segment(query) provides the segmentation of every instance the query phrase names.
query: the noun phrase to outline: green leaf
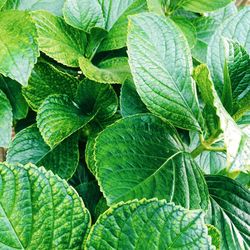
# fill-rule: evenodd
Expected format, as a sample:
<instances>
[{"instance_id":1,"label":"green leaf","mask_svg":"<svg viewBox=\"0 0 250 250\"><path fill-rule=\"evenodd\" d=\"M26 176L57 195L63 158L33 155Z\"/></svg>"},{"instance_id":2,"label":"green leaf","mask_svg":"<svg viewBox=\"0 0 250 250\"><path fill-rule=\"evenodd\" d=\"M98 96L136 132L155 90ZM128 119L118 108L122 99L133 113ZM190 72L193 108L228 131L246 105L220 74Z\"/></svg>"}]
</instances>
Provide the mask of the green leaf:
<instances>
[{"instance_id":1,"label":"green leaf","mask_svg":"<svg viewBox=\"0 0 250 250\"><path fill-rule=\"evenodd\" d=\"M147 2L147 4L149 11L153 12L157 14L165 16L164 7L164 0L146 0Z\"/></svg>"},{"instance_id":2,"label":"green leaf","mask_svg":"<svg viewBox=\"0 0 250 250\"><path fill-rule=\"evenodd\" d=\"M0 0L0 11L1 9L4 5L7 0Z\"/></svg>"},{"instance_id":3,"label":"green leaf","mask_svg":"<svg viewBox=\"0 0 250 250\"><path fill-rule=\"evenodd\" d=\"M132 79L127 79L122 86L121 90L120 103L121 113L123 117L124 117L137 114L140 113L148 113L148 111L145 105L141 100L136 90L134 83Z\"/></svg>"},{"instance_id":4,"label":"green leaf","mask_svg":"<svg viewBox=\"0 0 250 250\"><path fill-rule=\"evenodd\" d=\"M65 21L72 26L79 29L89 32L91 28L96 27L105 28L105 24L103 15L102 14L102 8L98 0L66 0L64 5L63 12Z\"/></svg>"},{"instance_id":5,"label":"green leaf","mask_svg":"<svg viewBox=\"0 0 250 250\"><path fill-rule=\"evenodd\" d=\"M59 176L64 179L68 179L72 177L78 165L79 158L78 145L78 136L75 134L65 140L52 150L49 147L44 141L36 125L31 125L33 126L28 127L17 133L14 139L11 144L9 149L7 153L7 162L12 164L17 163L25 164L30 163L36 164L38 166L44 166L47 170L51 170L55 174Z\"/></svg>"},{"instance_id":6,"label":"green leaf","mask_svg":"<svg viewBox=\"0 0 250 250\"><path fill-rule=\"evenodd\" d=\"M217 228L212 225L209 224L207 225L208 229L208 234L212 239L212 246L213 244L216 248L216 250L220 250L221 249L220 246L221 242L220 238L221 236L220 232Z\"/></svg>"},{"instance_id":7,"label":"green leaf","mask_svg":"<svg viewBox=\"0 0 250 250\"><path fill-rule=\"evenodd\" d=\"M28 106L22 94L21 89L21 85L17 82L9 78L4 77L0 75L0 90L2 90L5 94L9 100L12 107L13 115L14 119L21 120L19 119L23 119L27 116L28 110Z\"/></svg>"},{"instance_id":8,"label":"green leaf","mask_svg":"<svg viewBox=\"0 0 250 250\"><path fill-rule=\"evenodd\" d=\"M1 249L25 249L29 250L34 249L81 249L87 233L90 227L90 216L82 201L77 194L75 190L64 181L50 171L48 172L33 165L10 165L0 164L0 177L1 181L0 198L0 213L1 217L0 224L1 229L0 234L1 243L0 244Z\"/></svg>"},{"instance_id":9,"label":"green leaf","mask_svg":"<svg viewBox=\"0 0 250 250\"><path fill-rule=\"evenodd\" d=\"M152 13L145 13L130 17L130 21L128 35L128 47L129 61L136 88L142 100L150 111L168 120L176 126L181 128L193 130L201 130L199 122L200 118L200 113L197 101L194 84L191 77L192 63L191 55L187 42L182 33L169 18L164 18Z\"/></svg>"},{"instance_id":10,"label":"green leaf","mask_svg":"<svg viewBox=\"0 0 250 250\"><path fill-rule=\"evenodd\" d=\"M96 66L91 63L91 61L86 58L80 56L79 61L80 67L83 73L88 79L101 83L109 83L113 84L116 83L120 83L122 84L130 74L130 70L128 65L128 61L126 57L117 57L108 59L104 61L103 61Z\"/></svg>"},{"instance_id":11,"label":"green leaf","mask_svg":"<svg viewBox=\"0 0 250 250\"><path fill-rule=\"evenodd\" d=\"M7 148L11 140L12 126L13 115L12 114L12 108L10 103L8 99L4 93L0 90L0 147L5 147Z\"/></svg>"},{"instance_id":12,"label":"green leaf","mask_svg":"<svg viewBox=\"0 0 250 250\"><path fill-rule=\"evenodd\" d=\"M35 26L32 21L30 16L28 12L14 11L6 11L4 12L0 12L0 25L1 29L0 36L0 72L5 76L17 81L23 85L27 85L29 77L39 54L37 42L37 35Z\"/></svg>"},{"instance_id":13,"label":"green leaf","mask_svg":"<svg viewBox=\"0 0 250 250\"><path fill-rule=\"evenodd\" d=\"M5 10L8 9L28 10L32 11L37 10L45 10L50 12L56 15L61 16L62 16L62 9L64 2L64 0L49 0L51 1L45 0L7 0L5 5L3 9Z\"/></svg>"},{"instance_id":14,"label":"green leaf","mask_svg":"<svg viewBox=\"0 0 250 250\"><path fill-rule=\"evenodd\" d=\"M221 176L207 176L206 179L208 185L210 196L212 209L212 213L209 219L211 224L218 228L221 233L221 249L223 250L240 249L245 250L249 249L250 245L250 225L249 227L250 215L249 211L250 203L250 192L242 186L233 180L229 178Z\"/></svg>"},{"instance_id":15,"label":"green leaf","mask_svg":"<svg viewBox=\"0 0 250 250\"><path fill-rule=\"evenodd\" d=\"M172 201L187 208L201 208L206 209L208 204L207 190L203 176L200 170L188 154L182 152L184 149L176 132L171 126L164 122L159 118L150 114L131 116L120 120L107 128L102 132L98 136L94 147L96 164L97 178L105 197L107 198L108 205L137 198L151 198L155 197Z\"/></svg>"},{"instance_id":16,"label":"green leaf","mask_svg":"<svg viewBox=\"0 0 250 250\"><path fill-rule=\"evenodd\" d=\"M23 94L27 101L29 105L33 110L37 111L40 106L43 102L49 95L58 94L66 94L73 99L75 97L79 81L75 78L68 74L62 72L53 66L47 63L39 62L35 66L30 77L28 86L22 89Z\"/></svg>"},{"instance_id":17,"label":"green leaf","mask_svg":"<svg viewBox=\"0 0 250 250\"><path fill-rule=\"evenodd\" d=\"M211 107L213 107L214 111L219 119L219 127L224 133L224 141L227 148L227 159L230 170L241 170L248 169L250 164L249 160L250 148L250 139L237 125L231 116L227 112L223 106L217 94L211 79L210 73L206 65L200 65L195 69L194 73L194 77L199 87L204 102Z\"/></svg>"},{"instance_id":18,"label":"green leaf","mask_svg":"<svg viewBox=\"0 0 250 250\"><path fill-rule=\"evenodd\" d=\"M207 229L204 223L204 216L202 212L198 210L194 211L189 211L179 206L176 206L172 203L168 203L164 200L159 201L155 199L149 200L139 200L130 201L126 203L121 203L109 209L103 214L101 215L92 229L87 239L86 249L115 249L120 250L125 249L129 250L136 249L149 249L153 250L162 249L162 250L169 249L212 249L210 238L208 236Z\"/></svg>"},{"instance_id":19,"label":"green leaf","mask_svg":"<svg viewBox=\"0 0 250 250\"><path fill-rule=\"evenodd\" d=\"M128 20L128 16L137 14L142 12L147 11L147 7L146 2L145 0L135 0L127 9L117 20L114 24L110 29L107 36L103 41L100 46L98 50L98 52L104 51L108 51L122 48L126 46L127 38Z\"/></svg>"},{"instance_id":20,"label":"green leaf","mask_svg":"<svg viewBox=\"0 0 250 250\"><path fill-rule=\"evenodd\" d=\"M226 60L226 51L224 48L225 38L229 39L236 40L243 46L244 46L247 52L250 53L250 8L248 7L243 9L237 14L233 15L225 20L217 29L212 38L210 42L208 47L207 58L207 63L209 68L211 72L212 78L219 95L221 95L223 87L224 77L223 77L225 58Z\"/></svg>"},{"instance_id":21,"label":"green leaf","mask_svg":"<svg viewBox=\"0 0 250 250\"><path fill-rule=\"evenodd\" d=\"M183 0L181 6L182 7L187 10L200 13L205 12L215 11L216 10L224 7L233 1L234 0L219 0L221 1L215 0L198 0L200 1L194 0Z\"/></svg>"},{"instance_id":22,"label":"green leaf","mask_svg":"<svg viewBox=\"0 0 250 250\"><path fill-rule=\"evenodd\" d=\"M67 95L52 95L45 99L45 100L40 107L37 114L37 125L45 142L52 148L53 148L65 139L74 133L85 125L94 118L95 114L88 114L81 110L76 103L71 100Z\"/></svg>"},{"instance_id":23,"label":"green leaf","mask_svg":"<svg viewBox=\"0 0 250 250\"><path fill-rule=\"evenodd\" d=\"M62 18L54 16L48 12L44 11L36 11L32 12L32 16L35 22L37 28L38 34L38 38L39 46L40 50L50 57L63 64L67 66L74 67L79 67L78 58L84 54L87 42L86 35L85 33L72 27L66 23Z\"/></svg>"}]
</instances>

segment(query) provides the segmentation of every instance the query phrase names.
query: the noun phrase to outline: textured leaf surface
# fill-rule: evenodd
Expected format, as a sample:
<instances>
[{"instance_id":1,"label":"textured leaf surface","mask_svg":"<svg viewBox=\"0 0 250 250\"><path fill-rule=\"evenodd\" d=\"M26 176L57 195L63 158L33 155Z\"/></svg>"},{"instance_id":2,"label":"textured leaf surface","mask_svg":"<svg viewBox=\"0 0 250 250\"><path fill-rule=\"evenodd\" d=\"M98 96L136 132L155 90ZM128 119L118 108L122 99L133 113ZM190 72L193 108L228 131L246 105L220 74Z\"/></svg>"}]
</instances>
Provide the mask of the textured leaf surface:
<instances>
[{"instance_id":1,"label":"textured leaf surface","mask_svg":"<svg viewBox=\"0 0 250 250\"><path fill-rule=\"evenodd\" d=\"M123 57L112 58L101 62L98 66L93 65L89 60L83 57L82 56L79 60L80 67L85 76L89 79L100 83L123 83L126 79L130 73L130 70L128 64L127 58Z\"/></svg>"},{"instance_id":2,"label":"textured leaf surface","mask_svg":"<svg viewBox=\"0 0 250 250\"><path fill-rule=\"evenodd\" d=\"M64 181L50 172L45 171L43 168L38 168L33 165L20 166L18 165L8 166L0 163L0 224L1 228L0 235L0 249L42 249L46 250L55 249L80 249L90 225L90 216L82 201L74 190Z\"/></svg>"},{"instance_id":3,"label":"textured leaf surface","mask_svg":"<svg viewBox=\"0 0 250 250\"><path fill-rule=\"evenodd\" d=\"M209 224L207 225L208 229L208 233L209 235L212 239L212 246L213 244L216 248L216 250L220 250L221 248L220 249L221 242L220 237L221 239L221 234L219 230L215 227L212 225Z\"/></svg>"},{"instance_id":4,"label":"textured leaf surface","mask_svg":"<svg viewBox=\"0 0 250 250\"><path fill-rule=\"evenodd\" d=\"M121 203L111 208L101 215L92 229L87 241L87 249L115 249L119 250L126 249L130 250L135 249L149 249L153 250L162 249L212 249L210 239L208 238L207 229L204 223L203 215L201 211L188 211L179 206L176 206L172 203L166 203L166 201L153 199L154 200L149 200L131 201L127 203Z\"/></svg>"},{"instance_id":5,"label":"textured leaf surface","mask_svg":"<svg viewBox=\"0 0 250 250\"><path fill-rule=\"evenodd\" d=\"M98 0L66 0L64 6L64 17L67 23L76 28L83 30L87 32L90 31L91 28L96 27L104 28L105 27L104 18L102 14L102 9L100 4Z\"/></svg>"},{"instance_id":6,"label":"textured leaf surface","mask_svg":"<svg viewBox=\"0 0 250 250\"><path fill-rule=\"evenodd\" d=\"M20 119L24 119L26 116L28 112L28 106L22 94L21 89L21 85L17 82L9 78L4 77L0 75L0 90L2 90L5 94L9 100L12 107L13 114L14 118L18 120Z\"/></svg>"},{"instance_id":7,"label":"textured leaf surface","mask_svg":"<svg viewBox=\"0 0 250 250\"><path fill-rule=\"evenodd\" d=\"M240 249L244 250L250 248L250 223L249 225L250 218L250 195L249 191L239 184L233 180L226 177L220 176L207 176L206 179L208 186L211 199L212 210L212 214L210 218L210 223L217 227L221 233L221 250Z\"/></svg>"},{"instance_id":8,"label":"textured leaf surface","mask_svg":"<svg viewBox=\"0 0 250 250\"><path fill-rule=\"evenodd\" d=\"M65 139L88 123L96 114L87 114L81 111L77 104L72 101L67 95L52 95L45 99L45 100L38 110L37 120L37 124L40 131L45 141L51 148L57 145Z\"/></svg>"},{"instance_id":9,"label":"textured leaf surface","mask_svg":"<svg viewBox=\"0 0 250 250\"><path fill-rule=\"evenodd\" d=\"M44 11L36 11L31 13L36 25L38 33L38 38L39 46L40 50L46 54L50 57L63 64L67 66L78 67L78 58L83 55L85 50L87 41L85 33L70 26L61 18Z\"/></svg>"},{"instance_id":10,"label":"textured leaf surface","mask_svg":"<svg viewBox=\"0 0 250 250\"><path fill-rule=\"evenodd\" d=\"M32 22L30 15L27 12L15 11L0 12L0 25L1 29L0 36L0 73L17 81L23 85L27 85L29 76L30 76L33 67L36 62L39 55L38 47L37 42L37 35L35 26Z\"/></svg>"},{"instance_id":11,"label":"textured leaf surface","mask_svg":"<svg viewBox=\"0 0 250 250\"><path fill-rule=\"evenodd\" d=\"M78 165L79 157L77 135L75 134L66 139L62 142L56 147L52 151L49 147L44 141L36 125L33 125L24 129L17 134L11 144L9 149L7 153L7 162L12 164L17 163L25 164L30 163L36 164L38 166L44 166L46 170L50 170L59 176L64 179L69 179L74 173Z\"/></svg>"},{"instance_id":12,"label":"textured leaf surface","mask_svg":"<svg viewBox=\"0 0 250 250\"><path fill-rule=\"evenodd\" d=\"M149 110L158 115L172 122L175 126L187 129L196 130L200 130L199 121L200 117L194 86L191 77L192 66L191 55L187 42L182 33L174 24L171 20L159 16L152 13L145 13L131 17L130 20L128 39L128 46L129 62L134 80L138 93Z\"/></svg>"},{"instance_id":13,"label":"textured leaf surface","mask_svg":"<svg viewBox=\"0 0 250 250\"><path fill-rule=\"evenodd\" d=\"M109 205L121 201L125 201L136 198L151 198L156 197L160 199L164 198L168 201L173 201L176 203L188 208L202 208L206 209L208 200L206 186L201 172L190 157L186 154L182 153L183 149L182 145L174 129L159 118L153 115L147 114L132 116L120 120L107 128L97 137L95 147L95 154L97 178Z\"/></svg>"},{"instance_id":14,"label":"textured leaf surface","mask_svg":"<svg viewBox=\"0 0 250 250\"><path fill-rule=\"evenodd\" d=\"M49 64L39 62L41 63L36 64L32 72L31 77L29 80L29 83L27 87L23 88L23 94L28 102L30 107L34 110L38 110L39 107L43 102L49 95L58 94L66 94L73 99L76 95L78 80L68 74L62 72L53 66Z\"/></svg>"},{"instance_id":15,"label":"textured leaf surface","mask_svg":"<svg viewBox=\"0 0 250 250\"><path fill-rule=\"evenodd\" d=\"M5 94L0 90L0 147L8 147L9 144L11 140L12 126L12 118L13 120L12 114L12 110L11 105Z\"/></svg>"},{"instance_id":16,"label":"textured leaf surface","mask_svg":"<svg viewBox=\"0 0 250 250\"><path fill-rule=\"evenodd\" d=\"M216 89L221 95L224 80L223 76L223 72L225 60L225 56L224 41L224 37L229 38L227 39L237 40L240 44L244 46L248 53L250 53L250 7L245 7L247 8L242 9L238 14L234 15L227 19L218 27L211 40L208 47L207 60L208 65L211 72L212 78L215 84Z\"/></svg>"},{"instance_id":17,"label":"textured leaf surface","mask_svg":"<svg viewBox=\"0 0 250 250\"><path fill-rule=\"evenodd\" d=\"M10 9L29 10L33 11L36 10L45 10L50 12L56 15L61 16L62 14L62 9L64 2L64 0L20 0L7 0L5 5L4 8L5 9Z\"/></svg>"}]
</instances>

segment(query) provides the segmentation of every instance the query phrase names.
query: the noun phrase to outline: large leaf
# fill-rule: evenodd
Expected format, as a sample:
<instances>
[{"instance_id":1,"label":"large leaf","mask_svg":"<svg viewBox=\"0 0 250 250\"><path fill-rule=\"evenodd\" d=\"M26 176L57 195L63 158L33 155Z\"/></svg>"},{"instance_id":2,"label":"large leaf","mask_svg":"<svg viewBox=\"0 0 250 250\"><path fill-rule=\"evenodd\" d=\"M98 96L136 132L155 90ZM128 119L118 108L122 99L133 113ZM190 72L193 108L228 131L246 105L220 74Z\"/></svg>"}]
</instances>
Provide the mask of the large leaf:
<instances>
[{"instance_id":1,"label":"large leaf","mask_svg":"<svg viewBox=\"0 0 250 250\"><path fill-rule=\"evenodd\" d=\"M126 10L117 20L109 31L108 34L102 42L98 50L99 52L102 51L107 51L112 50L119 49L126 46L127 36L128 20L128 16L137 14L141 12L147 11L147 7L146 2L145 0L135 0Z\"/></svg>"},{"instance_id":2,"label":"large leaf","mask_svg":"<svg viewBox=\"0 0 250 250\"><path fill-rule=\"evenodd\" d=\"M22 94L21 87L21 85L17 82L9 78L4 77L0 75L0 89L5 93L11 104L14 118L18 120L23 119L27 116L28 110L28 106Z\"/></svg>"},{"instance_id":3,"label":"large leaf","mask_svg":"<svg viewBox=\"0 0 250 250\"><path fill-rule=\"evenodd\" d=\"M23 94L30 106L34 110L38 110L39 107L48 96L54 94L66 94L73 99L75 97L79 81L75 78L68 74L62 72L53 66L47 63L39 62L41 63L36 64L33 70L27 87L23 88Z\"/></svg>"},{"instance_id":4,"label":"large leaf","mask_svg":"<svg viewBox=\"0 0 250 250\"><path fill-rule=\"evenodd\" d=\"M246 7L246 8L242 9L238 14L234 15L227 19L218 27L211 40L208 47L207 57L207 61L217 92L218 90L220 95L222 93L224 78L224 67L226 55L225 54L224 43L225 37L229 39L235 40L239 42L243 46L244 46L248 53L250 53L250 8Z\"/></svg>"},{"instance_id":5,"label":"large leaf","mask_svg":"<svg viewBox=\"0 0 250 250\"><path fill-rule=\"evenodd\" d=\"M208 236L207 228L204 223L204 216L200 210L189 211L179 206L176 206L172 203L167 204L165 200L159 200L154 199L150 200L137 200L119 204L111 208L101 215L92 229L87 239L87 249L114 249L121 250L125 249L129 250L136 249L146 249L155 250L160 249L164 250L171 249L212 249L211 240Z\"/></svg>"},{"instance_id":6,"label":"large leaf","mask_svg":"<svg viewBox=\"0 0 250 250\"><path fill-rule=\"evenodd\" d=\"M64 5L63 14L64 12L64 17L67 23L76 28L89 32L91 28L96 27L104 28L105 27L104 18L102 14L102 9L100 3L96 0L66 0Z\"/></svg>"},{"instance_id":7,"label":"large leaf","mask_svg":"<svg viewBox=\"0 0 250 250\"><path fill-rule=\"evenodd\" d=\"M208 186L211 199L212 213L209 219L211 224L215 226L220 230L221 234L221 249L223 250L240 249L245 250L249 249L250 245L250 201L250 192L242 186L233 180L226 177L220 176L207 176L206 179Z\"/></svg>"},{"instance_id":8,"label":"large leaf","mask_svg":"<svg viewBox=\"0 0 250 250\"><path fill-rule=\"evenodd\" d=\"M0 90L0 147L8 147L9 144L11 140L12 126L12 121L13 117L12 112L12 108L10 103L5 94Z\"/></svg>"},{"instance_id":9,"label":"large leaf","mask_svg":"<svg viewBox=\"0 0 250 250\"><path fill-rule=\"evenodd\" d=\"M64 179L68 179L72 177L78 165L79 158L78 145L78 136L75 134L65 140L52 150L50 148L44 141L36 125L33 125L29 127L24 129L18 133L16 135L10 146L10 147L7 153L7 163L19 163L23 164L32 163L38 166L44 166L46 170L50 170L59 176Z\"/></svg>"},{"instance_id":10,"label":"large leaf","mask_svg":"<svg viewBox=\"0 0 250 250\"><path fill-rule=\"evenodd\" d=\"M51 172L47 172L42 168L38 168L33 165L28 165L24 166L18 165L9 166L4 164L0 164L0 221L0 249L42 249L46 250L55 249L82 249L82 245L90 226L90 216L82 201L74 190L67 183Z\"/></svg>"},{"instance_id":11,"label":"large leaf","mask_svg":"<svg viewBox=\"0 0 250 250\"><path fill-rule=\"evenodd\" d=\"M64 2L64 0L49 0L51 1L45 0L7 0L5 5L4 6L4 10L9 9L29 10L33 11L34 10L45 10L50 12L56 15L61 16L62 14L62 9Z\"/></svg>"},{"instance_id":12,"label":"large leaf","mask_svg":"<svg viewBox=\"0 0 250 250\"><path fill-rule=\"evenodd\" d=\"M27 12L15 11L7 11L3 12L0 12L0 25L1 29L0 36L0 73L17 81L23 85L27 85L29 76L30 76L33 67L36 62L39 55L38 47L37 42L37 35L35 26L32 21L30 16Z\"/></svg>"},{"instance_id":13,"label":"large leaf","mask_svg":"<svg viewBox=\"0 0 250 250\"><path fill-rule=\"evenodd\" d=\"M170 19L162 17L152 13L145 13L131 17L128 34L128 46L129 62L136 87L139 94L149 110L158 115L172 122L175 126L186 129L197 130L201 129L199 124L200 114L195 91L195 87L191 77L192 65L191 54L187 42L182 33L174 24Z\"/></svg>"},{"instance_id":14,"label":"large leaf","mask_svg":"<svg viewBox=\"0 0 250 250\"><path fill-rule=\"evenodd\" d=\"M120 120L107 128L97 137L94 149L95 151L96 168L98 181L109 205L121 201L125 201L137 198L151 198L156 197L160 199L164 198L168 201L173 201L176 203L188 208L201 208L206 209L208 200L206 186L201 171L195 164L189 155L182 152L184 149L174 129L159 118L150 114L132 116Z\"/></svg>"},{"instance_id":15,"label":"large leaf","mask_svg":"<svg viewBox=\"0 0 250 250\"><path fill-rule=\"evenodd\" d=\"M39 46L40 50L46 54L50 57L63 64L67 66L78 67L78 58L84 54L87 42L85 33L72 27L66 23L62 18L54 16L48 12L44 11L34 11L32 15L36 25L38 33L38 38Z\"/></svg>"},{"instance_id":16,"label":"large leaf","mask_svg":"<svg viewBox=\"0 0 250 250\"><path fill-rule=\"evenodd\" d=\"M45 142L52 148L54 147L81 128L94 118L95 114L88 114L81 110L76 103L71 100L67 95L52 95L45 99L45 100L38 110L37 119L37 124L40 131Z\"/></svg>"}]
</instances>

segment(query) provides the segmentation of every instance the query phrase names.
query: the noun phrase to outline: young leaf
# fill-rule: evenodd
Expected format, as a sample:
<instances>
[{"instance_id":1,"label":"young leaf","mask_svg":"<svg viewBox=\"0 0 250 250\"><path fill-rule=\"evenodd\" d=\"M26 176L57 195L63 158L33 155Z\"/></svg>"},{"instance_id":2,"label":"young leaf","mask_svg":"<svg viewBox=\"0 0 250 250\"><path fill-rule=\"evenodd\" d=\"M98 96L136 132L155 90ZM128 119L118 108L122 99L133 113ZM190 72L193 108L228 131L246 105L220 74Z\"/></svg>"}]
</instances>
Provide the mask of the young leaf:
<instances>
[{"instance_id":1,"label":"young leaf","mask_svg":"<svg viewBox=\"0 0 250 250\"><path fill-rule=\"evenodd\" d=\"M52 95L45 99L45 100L38 110L37 119L37 125L45 142L52 148L53 148L65 139L74 133L85 125L95 117L95 113L88 114L81 110L76 103L71 100L67 95Z\"/></svg>"},{"instance_id":2,"label":"young leaf","mask_svg":"<svg viewBox=\"0 0 250 250\"><path fill-rule=\"evenodd\" d=\"M108 59L99 63L98 67L92 64L91 61L83 57L80 57L79 60L80 67L83 73L88 79L101 83L112 83L110 84L118 83L122 84L130 74L130 70L128 65L128 61L126 57L120 57Z\"/></svg>"},{"instance_id":3,"label":"young leaf","mask_svg":"<svg viewBox=\"0 0 250 250\"><path fill-rule=\"evenodd\" d=\"M221 249L220 244L221 246L221 239L220 241L221 234L219 230L215 227L212 225L209 224L207 225L208 229L208 234L212 239L212 246L213 244L216 248L216 250L220 250Z\"/></svg>"},{"instance_id":4,"label":"young leaf","mask_svg":"<svg viewBox=\"0 0 250 250\"><path fill-rule=\"evenodd\" d=\"M39 46L40 50L46 54L50 57L63 64L67 66L75 67L79 66L78 62L78 58L84 54L87 42L86 34L83 32L72 27L66 23L62 18L54 16L48 12L44 11L36 11L32 12L32 16L35 22L37 28L38 34L38 38Z\"/></svg>"},{"instance_id":5,"label":"young leaf","mask_svg":"<svg viewBox=\"0 0 250 250\"><path fill-rule=\"evenodd\" d=\"M68 74L62 72L53 66L47 63L40 62L35 65L30 78L28 86L22 89L23 94L27 101L29 105L33 110L37 111L40 106L43 102L49 95L58 94L65 94L73 99L76 94L79 81L75 78Z\"/></svg>"},{"instance_id":6,"label":"young leaf","mask_svg":"<svg viewBox=\"0 0 250 250\"><path fill-rule=\"evenodd\" d=\"M80 29L84 31L89 32L91 28L96 27L105 28L105 24L104 19L102 12L102 7L99 1L97 0L66 0L63 8L64 18L67 23L76 28Z\"/></svg>"},{"instance_id":7,"label":"young leaf","mask_svg":"<svg viewBox=\"0 0 250 250\"><path fill-rule=\"evenodd\" d=\"M130 201L126 203L120 203L116 206L112 207L99 217L96 223L92 229L87 239L86 249L100 249L100 245L104 249L118 249L116 250L126 249L130 250L135 249L149 249L153 250L162 249L185 249L187 246L191 249L212 249L210 238L208 236L207 229L204 223L204 216L200 210L189 211L179 206L176 206L172 203L168 203L164 200L155 200L157 199L147 200L139 200Z\"/></svg>"},{"instance_id":8,"label":"young leaf","mask_svg":"<svg viewBox=\"0 0 250 250\"><path fill-rule=\"evenodd\" d=\"M224 65L226 57L226 52L224 48L224 44L225 38L229 39L236 40L245 47L246 51L250 53L250 7L245 7L247 8L242 9L239 13L228 18L218 27L211 40L208 47L207 58L207 63L210 70L213 81L215 84L216 89L219 93L220 96L222 93L224 79L223 75Z\"/></svg>"},{"instance_id":9,"label":"young leaf","mask_svg":"<svg viewBox=\"0 0 250 250\"><path fill-rule=\"evenodd\" d=\"M12 126L12 121L13 117L12 112L12 108L10 103L5 94L0 90L0 147L5 147L7 148L11 140Z\"/></svg>"},{"instance_id":10,"label":"young leaf","mask_svg":"<svg viewBox=\"0 0 250 250\"><path fill-rule=\"evenodd\" d=\"M131 116L120 120L107 128L97 136L94 152L96 163L97 178L104 194L107 199L108 204L113 204L119 201L126 201L137 198L151 198L156 197L160 199L164 198L168 201L173 201L187 208L201 208L206 209L207 205L207 192L205 183L201 171L193 161L189 155L182 152L184 149L176 132L171 126L165 123L159 118L150 114Z\"/></svg>"},{"instance_id":11,"label":"young leaf","mask_svg":"<svg viewBox=\"0 0 250 250\"><path fill-rule=\"evenodd\" d=\"M0 90L2 90L5 94L9 100L12 107L13 114L13 118L17 120L23 119L27 116L28 110L28 106L22 94L21 89L21 85L17 82L9 78L4 77L0 75Z\"/></svg>"},{"instance_id":12,"label":"young leaf","mask_svg":"<svg viewBox=\"0 0 250 250\"><path fill-rule=\"evenodd\" d=\"M37 37L36 28L28 12L16 11L5 11L0 13L0 25L1 29L0 36L0 72L5 76L15 80L23 85L27 85L29 77L39 54L37 42Z\"/></svg>"},{"instance_id":13,"label":"young leaf","mask_svg":"<svg viewBox=\"0 0 250 250\"><path fill-rule=\"evenodd\" d=\"M193 130L201 130L200 121L200 113L197 101L194 84L191 78L192 63L191 58L191 54L186 40L181 32L170 19L161 17L152 13L145 13L131 17L128 34L128 47L129 61L136 88L142 100L150 111L168 120L178 127Z\"/></svg>"},{"instance_id":14,"label":"young leaf","mask_svg":"<svg viewBox=\"0 0 250 250\"><path fill-rule=\"evenodd\" d=\"M64 181L50 171L48 172L41 168L38 169L35 165L10 165L0 164L0 176L1 182L0 197L1 231L0 229L1 249L59 249L81 249L87 233L90 227L90 216L82 201L73 188Z\"/></svg>"},{"instance_id":15,"label":"young leaf","mask_svg":"<svg viewBox=\"0 0 250 250\"><path fill-rule=\"evenodd\" d=\"M56 15L61 16L62 16L62 9L64 2L64 0L49 0L51 1L45 0L7 0L5 4L3 9L6 10L10 9L27 10L33 11L36 10L45 10L50 12Z\"/></svg>"},{"instance_id":16,"label":"young leaf","mask_svg":"<svg viewBox=\"0 0 250 250\"><path fill-rule=\"evenodd\" d=\"M242 186L233 180L226 177L220 176L206 176L206 180L208 185L210 196L212 209L212 213L209 219L211 224L218 228L221 233L221 249L225 250L238 249L247 250L250 246L250 228L249 224L250 218L249 208L250 204L250 192Z\"/></svg>"},{"instance_id":17,"label":"young leaf","mask_svg":"<svg viewBox=\"0 0 250 250\"><path fill-rule=\"evenodd\" d=\"M56 147L52 151L50 148L44 141L36 125L31 126L26 128L17 133L14 139L11 144L9 149L7 153L7 162L12 164L17 163L25 164L30 163L36 164L38 166L44 166L47 170L51 170L55 174L59 176L64 179L68 179L72 177L78 165L79 158L78 145L78 136L75 134L66 139L62 142Z\"/></svg>"}]
</instances>

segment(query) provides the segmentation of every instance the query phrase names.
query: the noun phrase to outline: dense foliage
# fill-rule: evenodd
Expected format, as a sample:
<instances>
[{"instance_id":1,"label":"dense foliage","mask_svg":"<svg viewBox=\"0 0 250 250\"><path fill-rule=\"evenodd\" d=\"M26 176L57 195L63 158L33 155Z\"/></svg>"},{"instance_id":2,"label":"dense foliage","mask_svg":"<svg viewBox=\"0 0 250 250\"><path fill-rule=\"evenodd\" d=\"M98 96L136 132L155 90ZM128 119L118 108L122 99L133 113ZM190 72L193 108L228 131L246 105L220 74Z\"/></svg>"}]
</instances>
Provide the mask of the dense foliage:
<instances>
[{"instance_id":1,"label":"dense foliage","mask_svg":"<svg viewBox=\"0 0 250 250\"><path fill-rule=\"evenodd\" d=\"M14 0L0 0L0 145L6 152L6 161L0 164L0 249L105 249L137 250L172 249L199 249L246 250L250 248L250 39L250 7L239 8L230 0Z\"/></svg>"}]
</instances>

